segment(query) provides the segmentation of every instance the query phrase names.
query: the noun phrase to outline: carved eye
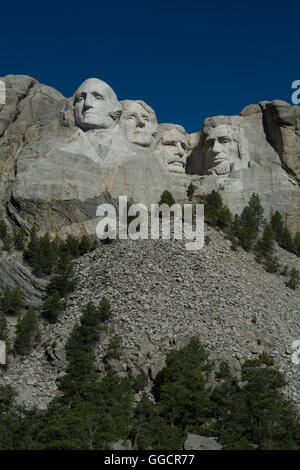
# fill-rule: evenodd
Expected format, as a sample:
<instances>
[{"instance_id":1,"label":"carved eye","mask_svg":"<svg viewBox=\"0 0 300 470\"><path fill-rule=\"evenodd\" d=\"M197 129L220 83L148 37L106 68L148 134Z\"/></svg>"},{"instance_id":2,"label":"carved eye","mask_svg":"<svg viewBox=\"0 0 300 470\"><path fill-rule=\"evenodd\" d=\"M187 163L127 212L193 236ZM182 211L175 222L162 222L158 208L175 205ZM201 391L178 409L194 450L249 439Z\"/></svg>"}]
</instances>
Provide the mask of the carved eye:
<instances>
[{"instance_id":1,"label":"carved eye","mask_svg":"<svg viewBox=\"0 0 300 470\"><path fill-rule=\"evenodd\" d=\"M76 98L76 102L82 102L83 100L83 96L79 96Z\"/></svg>"},{"instance_id":2,"label":"carved eye","mask_svg":"<svg viewBox=\"0 0 300 470\"><path fill-rule=\"evenodd\" d=\"M148 116L143 116L144 121L149 121L149 120Z\"/></svg>"},{"instance_id":3,"label":"carved eye","mask_svg":"<svg viewBox=\"0 0 300 470\"><path fill-rule=\"evenodd\" d=\"M102 96L98 94L94 95L96 99L97 100L101 100L102 101L103 100L103 96Z\"/></svg>"},{"instance_id":4,"label":"carved eye","mask_svg":"<svg viewBox=\"0 0 300 470\"><path fill-rule=\"evenodd\" d=\"M163 145L175 146L176 145L175 141L167 141L163 142L165 144Z\"/></svg>"}]
</instances>

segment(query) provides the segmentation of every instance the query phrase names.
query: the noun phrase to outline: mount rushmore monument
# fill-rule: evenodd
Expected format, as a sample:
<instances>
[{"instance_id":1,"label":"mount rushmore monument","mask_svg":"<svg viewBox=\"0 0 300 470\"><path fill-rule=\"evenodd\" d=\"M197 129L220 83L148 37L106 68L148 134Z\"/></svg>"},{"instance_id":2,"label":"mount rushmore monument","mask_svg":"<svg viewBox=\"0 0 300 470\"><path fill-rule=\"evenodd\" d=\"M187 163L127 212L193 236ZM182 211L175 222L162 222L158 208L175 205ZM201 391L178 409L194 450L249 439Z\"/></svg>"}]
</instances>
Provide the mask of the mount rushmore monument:
<instances>
[{"instance_id":1,"label":"mount rushmore monument","mask_svg":"<svg viewBox=\"0 0 300 470\"><path fill-rule=\"evenodd\" d=\"M66 226L81 229L88 233L95 234L96 207L108 197L115 199L122 194L135 201L148 204L158 202L163 191L168 189L179 202L185 200L187 188L191 182L196 186L196 194L205 195L214 189L220 191L224 201L233 213L240 213L254 191L258 193L267 216L272 209L282 212L286 223L292 231L300 229L300 108L279 100L265 101L247 106L238 116L219 116L206 118L200 131L189 135L180 124L158 123L154 110L142 100L119 101L116 94L108 84L97 78L86 79L69 99L52 88L39 83L31 77L9 75L0 79L5 83L6 101L0 105L0 199L1 217L9 221L10 225L30 230L34 222L40 230L54 231Z\"/></svg>"}]
</instances>

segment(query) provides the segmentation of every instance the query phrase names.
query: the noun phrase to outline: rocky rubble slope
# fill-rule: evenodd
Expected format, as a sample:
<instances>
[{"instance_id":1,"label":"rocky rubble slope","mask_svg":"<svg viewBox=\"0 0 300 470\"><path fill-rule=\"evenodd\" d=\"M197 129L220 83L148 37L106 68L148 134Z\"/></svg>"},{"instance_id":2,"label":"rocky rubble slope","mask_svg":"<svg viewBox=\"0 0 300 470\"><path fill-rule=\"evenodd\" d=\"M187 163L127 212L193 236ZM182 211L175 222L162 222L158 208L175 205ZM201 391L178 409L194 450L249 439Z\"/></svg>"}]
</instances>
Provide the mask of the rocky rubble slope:
<instances>
[{"instance_id":1,"label":"rocky rubble slope","mask_svg":"<svg viewBox=\"0 0 300 470\"><path fill-rule=\"evenodd\" d=\"M133 375L143 372L147 376L149 385L163 366L167 353L171 348L183 346L191 336L196 335L206 345L217 365L221 360L228 359L234 373L238 375L242 361L256 357L264 350L275 360L275 364L285 375L288 381L287 394L294 402L299 403L300 391L300 365L292 363L292 342L300 338L300 289L294 291L285 286L286 277L266 272L263 266L256 263L253 255L240 249L236 252L231 250L231 244L222 233L206 226L206 235L210 236L211 242L199 251L185 251L184 241L134 241L118 240L103 246L75 261L79 284L75 293L70 296L67 309L56 325L43 324L43 337L41 345L27 358L11 358L8 369L0 376L0 384L12 384L19 393L22 402L44 408L51 398L57 394L56 381L63 374L66 363L64 345L75 322L80 317L82 308L89 301L96 303L105 295L111 303L114 315L102 337L97 350L99 372L104 372L106 366L103 360L107 346L113 334L119 334L123 337L124 352L120 361L114 361L110 364L122 375L131 371ZM279 248L276 253L282 263L299 269L299 258Z\"/></svg>"}]
</instances>

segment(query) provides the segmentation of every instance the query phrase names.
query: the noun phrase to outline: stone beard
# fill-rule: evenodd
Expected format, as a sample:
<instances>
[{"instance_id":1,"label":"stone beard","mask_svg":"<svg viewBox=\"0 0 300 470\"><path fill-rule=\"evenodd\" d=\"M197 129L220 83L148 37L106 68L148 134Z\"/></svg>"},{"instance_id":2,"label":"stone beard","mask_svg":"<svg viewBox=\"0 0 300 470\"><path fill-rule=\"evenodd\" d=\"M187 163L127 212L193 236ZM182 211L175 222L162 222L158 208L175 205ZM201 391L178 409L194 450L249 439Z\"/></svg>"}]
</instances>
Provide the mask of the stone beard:
<instances>
[{"instance_id":1,"label":"stone beard","mask_svg":"<svg viewBox=\"0 0 300 470\"><path fill-rule=\"evenodd\" d=\"M157 134L157 121L156 116L152 108L142 101L125 100L121 102L123 109L121 120L121 126L127 139L130 143L144 147L150 147L154 140Z\"/></svg>"},{"instance_id":2,"label":"stone beard","mask_svg":"<svg viewBox=\"0 0 300 470\"><path fill-rule=\"evenodd\" d=\"M172 124L159 124L159 139L157 147L156 152L161 160L170 172L183 174L185 173L186 157L187 141L187 137L185 129L181 126Z\"/></svg>"},{"instance_id":3,"label":"stone beard","mask_svg":"<svg viewBox=\"0 0 300 470\"><path fill-rule=\"evenodd\" d=\"M75 93L73 98L74 110L74 115L75 125L84 131L88 131L92 129L108 129L114 126L119 120L122 110L121 105L118 101L114 92L108 84L97 78L92 78L83 82Z\"/></svg>"},{"instance_id":4,"label":"stone beard","mask_svg":"<svg viewBox=\"0 0 300 470\"><path fill-rule=\"evenodd\" d=\"M232 171L247 167L248 162L248 158L246 155L246 143L241 133L241 129L228 125L222 124L215 127L208 127L204 128L205 142L205 149L204 159L208 174L221 175L229 175Z\"/></svg>"}]
</instances>

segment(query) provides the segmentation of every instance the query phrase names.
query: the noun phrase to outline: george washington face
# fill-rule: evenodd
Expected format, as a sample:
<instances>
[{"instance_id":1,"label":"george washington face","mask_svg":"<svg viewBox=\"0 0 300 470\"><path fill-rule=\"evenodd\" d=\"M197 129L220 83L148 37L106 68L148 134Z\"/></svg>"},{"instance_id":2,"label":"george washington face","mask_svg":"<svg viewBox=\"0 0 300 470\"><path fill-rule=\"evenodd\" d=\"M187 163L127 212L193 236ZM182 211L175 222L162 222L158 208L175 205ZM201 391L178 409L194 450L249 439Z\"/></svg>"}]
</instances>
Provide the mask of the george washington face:
<instances>
[{"instance_id":1,"label":"george washington face","mask_svg":"<svg viewBox=\"0 0 300 470\"><path fill-rule=\"evenodd\" d=\"M113 90L104 81L94 78L87 80L79 87L74 96L74 109L75 125L86 131L92 129L106 129L110 128L114 125L119 111L119 117L121 113L121 107Z\"/></svg>"}]
</instances>

